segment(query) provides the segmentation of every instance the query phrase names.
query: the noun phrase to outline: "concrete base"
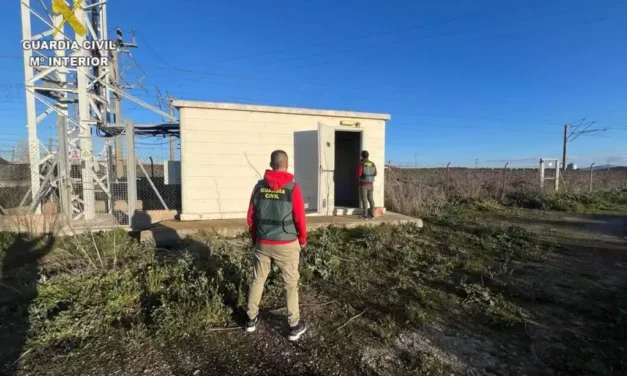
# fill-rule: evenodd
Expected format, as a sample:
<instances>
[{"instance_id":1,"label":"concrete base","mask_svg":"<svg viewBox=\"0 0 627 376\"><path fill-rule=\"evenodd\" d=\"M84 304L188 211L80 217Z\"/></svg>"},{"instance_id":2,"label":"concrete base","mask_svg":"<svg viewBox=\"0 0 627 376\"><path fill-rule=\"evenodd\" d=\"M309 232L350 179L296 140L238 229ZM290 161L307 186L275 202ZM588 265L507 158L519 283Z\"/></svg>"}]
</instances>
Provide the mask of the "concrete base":
<instances>
[{"instance_id":1,"label":"concrete base","mask_svg":"<svg viewBox=\"0 0 627 376\"><path fill-rule=\"evenodd\" d=\"M160 246L166 246L173 245L188 236L200 231L205 231L212 232L227 237L232 237L237 236L248 231L248 227L245 219L232 219L229 220L176 221L172 220L164 221L147 230L141 231L140 236L141 241L148 241L153 242ZM424 226L421 219L409 217L402 215L389 212L380 217L367 221L354 216L307 216L308 229L312 230L318 228L332 225L350 228L361 226L375 226L384 223L399 224L410 223L414 223L420 227Z\"/></svg>"}]
</instances>

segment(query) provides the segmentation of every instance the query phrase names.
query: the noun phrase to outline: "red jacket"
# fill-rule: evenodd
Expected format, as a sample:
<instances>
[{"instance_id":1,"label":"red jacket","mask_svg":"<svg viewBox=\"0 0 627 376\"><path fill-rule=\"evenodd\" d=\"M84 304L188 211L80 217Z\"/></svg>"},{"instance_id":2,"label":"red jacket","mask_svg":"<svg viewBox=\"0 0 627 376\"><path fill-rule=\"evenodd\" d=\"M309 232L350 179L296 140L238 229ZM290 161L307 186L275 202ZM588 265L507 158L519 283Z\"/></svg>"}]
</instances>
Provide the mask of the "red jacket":
<instances>
[{"instance_id":1,"label":"red jacket","mask_svg":"<svg viewBox=\"0 0 627 376\"><path fill-rule=\"evenodd\" d=\"M358 165L357 173L357 177L359 180L362 176L363 171L363 167L361 161L360 161ZM366 182L360 181L360 185L363 186L367 185L371 185L374 183L370 182ZM375 172L374 176L377 176L377 171L375 166Z\"/></svg>"},{"instance_id":2,"label":"red jacket","mask_svg":"<svg viewBox=\"0 0 627 376\"><path fill-rule=\"evenodd\" d=\"M292 193L293 217L296 229L298 233L298 239L301 245L305 245L307 238L307 232L304 202L300 186L296 184ZM264 179L270 188L274 190L279 189L294 181L294 176L288 172L268 170L265 173ZM256 224L257 220L254 209L252 197L251 198L248 211L247 220L253 243L254 245L258 242L262 244L284 244L291 243L291 241L277 241L262 239L257 239L257 232Z\"/></svg>"}]
</instances>

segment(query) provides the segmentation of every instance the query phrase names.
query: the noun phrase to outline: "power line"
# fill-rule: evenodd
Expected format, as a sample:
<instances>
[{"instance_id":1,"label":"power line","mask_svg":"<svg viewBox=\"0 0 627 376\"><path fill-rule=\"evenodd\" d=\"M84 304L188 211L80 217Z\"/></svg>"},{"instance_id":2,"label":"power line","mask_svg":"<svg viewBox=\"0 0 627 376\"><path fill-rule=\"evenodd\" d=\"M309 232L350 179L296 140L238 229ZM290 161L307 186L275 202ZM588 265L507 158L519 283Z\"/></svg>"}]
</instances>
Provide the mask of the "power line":
<instances>
[{"instance_id":1,"label":"power line","mask_svg":"<svg viewBox=\"0 0 627 376\"><path fill-rule=\"evenodd\" d=\"M562 153L562 165L563 171L566 171L567 165L567 148L568 144L572 142L582 135L594 134L607 131L610 128L603 128L591 129L592 125L594 125L596 121L584 122L586 121L585 117L575 124L565 124L564 127L563 148ZM581 127L584 128L581 130L577 130Z\"/></svg>"},{"instance_id":2,"label":"power line","mask_svg":"<svg viewBox=\"0 0 627 376\"><path fill-rule=\"evenodd\" d=\"M176 68L176 67L169 63L159 55L149 42L142 37L138 32L137 34L141 42L147 46L149 51L162 63L172 68Z\"/></svg>"},{"instance_id":3,"label":"power line","mask_svg":"<svg viewBox=\"0 0 627 376\"><path fill-rule=\"evenodd\" d=\"M398 30L379 33L370 33L348 38L341 38L335 39L331 42L316 43L307 47L308 49L333 44L340 42L346 42L377 37L404 34L408 32L425 28L429 26L436 26L456 22L471 20L471 17L456 17L441 21L422 23ZM278 63L303 59L324 55L328 55L358 50L361 48L351 48L327 53L322 53L311 54L275 61L267 61L253 64L256 66L268 63ZM507 8L505 13L519 11L535 4L545 4L545 2L539 1L535 1L522 5L524 6ZM419 40L451 35L467 32L468 31L463 29L451 33L447 33L429 36L417 40ZM474 12L473 15L487 15L487 12ZM259 54L259 56L273 55L273 52ZM242 66L238 65L239 68L250 66L251 64ZM253 57L256 55L247 55L246 58ZM278 52L279 53L286 52L286 49ZM229 61L233 59L228 59L224 61Z\"/></svg>"},{"instance_id":4,"label":"power line","mask_svg":"<svg viewBox=\"0 0 627 376\"><path fill-rule=\"evenodd\" d=\"M432 100L437 97L430 96L422 98L417 95L405 92L381 90L376 90L371 88L361 87L329 86L317 85L302 83L292 83L296 85L301 85L303 89L313 89L326 90L330 89L337 90L343 90L355 92L399 96L414 100ZM203 77L175 78L171 76L151 74L151 77L171 79L179 83L178 87L186 87L179 82L186 81L198 83L200 81L212 79L209 77ZM277 89L275 84L272 88L259 87L247 88L250 89L260 91L288 93L294 93L296 90ZM476 103L505 104L514 104L511 102L504 101L494 102L489 102L473 100L466 98L456 98L456 100L476 104ZM363 98L352 94L350 99L359 99L365 101L381 101L377 98ZM203 75L208 72L202 71L194 71L186 70L181 73ZM234 77L226 77L226 74L222 75L216 72L216 77L224 79L230 79ZM286 81L273 81L267 78L267 82L274 83L291 83ZM170 69L166 67L145 65L147 67L153 67L157 69ZM180 72L182 68L177 68L172 71ZM263 82L262 81L252 79L255 81ZM450 100L450 97L445 99Z\"/></svg>"},{"instance_id":5,"label":"power line","mask_svg":"<svg viewBox=\"0 0 627 376\"><path fill-rule=\"evenodd\" d=\"M151 67L156 69L160 69L176 71L184 73L194 74L218 77L228 79L234 79L257 82L280 83L294 84L309 89L328 89L333 87L326 85L312 84L292 83L288 81L263 78L258 77L224 73L220 72L204 71L200 71L175 67L171 64L165 64L169 66L166 67L150 65L146 65L146 67ZM341 89L355 91L360 91L368 90L369 92L373 92L372 90L365 88L349 88L341 87ZM611 17L609 18L603 18L595 22L619 18L617 17ZM486 39L483 37L469 40L464 42ZM397 95L400 93L394 92L385 92L387 94ZM507 35L515 34L517 33L510 33L497 36L500 37ZM378 60L374 59L367 63L375 62ZM158 59L163 60L159 57L155 54ZM437 47L438 46L432 46L428 48ZM338 62L336 60L330 63ZM380 93L384 93L383 91L378 91ZM363 66L362 62L359 66Z\"/></svg>"},{"instance_id":6,"label":"power line","mask_svg":"<svg viewBox=\"0 0 627 376\"><path fill-rule=\"evenodd\" d=\"M279 63L305 59L309 59L313 57L327 56L341 54L348 52L353 52L361 50L365 48L379 48L376 46L371 46L365 47L355 47L347 48L336 51L312 54L275 61L266 61L258 63L242 65L236 65L240 68L252 66L257 67L269 63ZM396 38L391 42L386 42L386 46L411 43L418 41L441 37L472 33L483 30L480 28L463 28L451 32L447 32L423 37L417 39L407 40L400 38ZM558 13L550 17L554 17L584 11L594 8L599 9L598 4L593 7L588 7L581 9L570 10L565 12ZM509 24L511 25L522 22L536 20L540 18L535 16L513 21ZM508 9L513 12L522 10L529 6L523 6ZM478 40L487 39L483 37L471 39L462 43ZM416 50L419 51L439 46L429 46ZM390 34L407 34L403 31L387 33ZM418 26L412 29L418 29L431 24L424 24L422 27ZM307 65L291 67L292 68L301 68ZM610 5L615 4L615 2L603 4ZM435 25L440 24L440 22L436 22ZM447 20L445 23L452 22Z\"/></svg>"},{"instance_id":7,"label":"power line","mask_svg":"<svg viewBox=\"0 0 627 376\"><path fill-rule=\"evenodd\" d=\"M493 39L498 39L510 36L514 36L522 33L519 31L515 31L513 32L505 33L483 37L472 38L462 41L455 41L445 44L437 44L416 49L412 49L413 52L430 50L437 48L448 47L458 45L465 45L472 42ZM299 69L317 67L341 63L351 62L351 60L340 60L334 59L318 63L301 65L283 68L282 70ZM606 17L586 22L584 21L577 23L580 25L596 23L613 20L622 18L619 16L614 16L610 17ZM378 62L378 59L371 59L364 62L359 63L360 67ZM560 30L565 31L570 30L565 28ZM546 25L552 27L554 25Z\"/></svg>"},{"instance_id":8,"label":"power line","mask_svg":"<svg viewBox=\"0 0 627 376\"><path fill-rule=\"evenodd\" d=\"M332 41L322 42L307 45L306 48L310 49L313 48L330 45L340 42L345 42L397 34L416 30L424 28L428 26L435 26L448 23L461 21L470 17L456 17L448 19L434 22L422 23L410 26L406 28L393 30L385 32L361 34L346 38L336 38ZM262 53L242 55L233 57L229 57L225 59L216 60L215 62L227 62L235 60L247 59L252 57L263 56L267 56L283 54L291 51L287 49L281 49ZM520 9L537 4L543 4L546 2L540 1L534 1L528 3L522 7ZM470 15L486 15L488 12L474 12ZM507 8L510 10L518 9L520 8ZM464 16L468 16L467 12Z\"/></svg>"},{"instance_id":9,"label":"power line","mask_svg":"<svg viewBox=\"0 0 627 376\"><path fill-rule=\"evenodd\" d=\"M532 121L526 122L516 120L483 116L474 117L470 116L457 116L443 115L430 112L418 112L412 113L394 112L395 116L430 117L438 119L465 120L503 123L525 125L525 126L529 125ZM431 125L419 124L411 124L406 122L404 123L395 124L393 128L396 129L417 130L427 128L435 128L443 130L450 129L452 128L446 127ZM542 131L537 131L526 129L518 129L506 128L505 130L509 132L516 132L538 134L560 134L560 132ZM136 94L136 96L154 99L154 96L150 95L146 95ZM127 109L131 111L140 111L145 110L142 108L135 107ZM229 97L231 98L248 101L251 98ZM623 130L627 130L627 128L615 128L609 127L604 129ZM547 122L542 123L548 125L555 125L555 123ZM22 102L10 102L13 104L19 104ZM477 131L475 127L472 131Z\"/></svg>"},{"instance_id":10,"label":"power line","mask_svg":"<svg viewBox=\"0 0 627 376\"><path fill-rule=\"evenodd\" d=\"M163 67L148 65L145 67L152 67L156 69L166 69L184 73L204 75L213 76L230 79L239 79L265 82L274 83L279 82L288 84L291 82L285 81L279 81L271 79L265 79L254 77L248 77L239 75L235 75L217 72L198 71L180 68L176 67L168 62L156 53L156 51L147 43L145 39L141 39L149 45L149 49L158 60L167 65L167 67ZM296 84L309 89L315 88L326 89L330 88L330 86L306 84ZM341 88L356 91L362 91L367 89L361 88ZM398 95L400 93L392 92L378 91L382 93ZM369 92L373 92L370 89Z\"/></svg>"},{"instance_id":11,"label":"power line","mask_svg":"<svg viewBox=\"0 0 627 376\"><path fill-rule=\"evenodd\" d=\"M467 120L474 121L491 122L523 125L526 126L532 123L538 124L536 120L525 122L515 119L497 118L485 116L457 116L445 115L429 112L398 112L394 111L394 116L430 117L435 119L458 120ZM417 130L427 128L435 128L443 130L451 129L451 127L420 124L412 124L405 122L393 125L393 129ZM544 131L537 131L526 129L519 129L506 128L503 130L510 132L516 132L536 134L561 134L560 132ZM226 98L245 101L250 101L252 98L247 98L226 96ZM135 96L144 98L155 99L153 95L134 94ZM136 107L126 109L130 111L142 111L146 109ZM551 125L557 124L547 121L540 124ZM608 128L606 129L627 130L620 128ZM470 130L476 132L477 127ZM18 104L21 102L15 102L14 104Z\"/></svg>"}]
</instances>

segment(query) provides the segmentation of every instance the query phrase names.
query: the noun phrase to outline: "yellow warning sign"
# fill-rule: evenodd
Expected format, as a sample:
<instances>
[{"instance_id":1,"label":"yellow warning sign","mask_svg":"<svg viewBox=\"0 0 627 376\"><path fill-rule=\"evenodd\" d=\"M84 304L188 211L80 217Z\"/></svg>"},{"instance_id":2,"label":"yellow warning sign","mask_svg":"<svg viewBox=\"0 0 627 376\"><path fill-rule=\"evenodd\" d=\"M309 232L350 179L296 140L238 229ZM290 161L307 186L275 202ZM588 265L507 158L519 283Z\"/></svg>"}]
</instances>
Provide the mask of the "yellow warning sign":
<instances>
[{"instance_id":1,"label":"yellow warning sign","mask_svg":"<svg viewBox=\"0 0 627 376\"><path fill-rule=\"evenodd\" d=\"M87 158L91 156L91 153L87 150L86 150L82 152L82 156L83 158Z\"/></svg>"},{"instance_id":2,"label":"yellow warning sign","mask_svg":"<svg viewBox=\"0 0 627 376\"><path fill-rule=\"evenodd\" d=\"M53 33L53 36L56 36L61 30L66 21L78 35L83 36L87 35L87 30L76 16L74 12L82 6L83 0L75 0L73 8L71 10L65 2L65 0L53 0L52 9L55 14L61 14L64 20L56 29Z\"/></svg>"}]
</instances>

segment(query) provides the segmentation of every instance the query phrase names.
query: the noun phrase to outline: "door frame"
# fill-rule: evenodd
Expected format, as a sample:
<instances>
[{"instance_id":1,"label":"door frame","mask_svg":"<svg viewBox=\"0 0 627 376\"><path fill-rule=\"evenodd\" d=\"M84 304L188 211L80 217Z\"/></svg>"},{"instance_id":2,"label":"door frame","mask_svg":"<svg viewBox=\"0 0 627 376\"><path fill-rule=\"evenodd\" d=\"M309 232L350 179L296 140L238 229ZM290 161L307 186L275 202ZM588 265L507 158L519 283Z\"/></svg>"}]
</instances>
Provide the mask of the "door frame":
<instances>
[{"instance_id":1,"label":"door frame","mask_svg":"<svg viewBox=\"0 0 627 376\"><path fill-rule=\"evenodd\" d=\"M358 159L362 153L360 152L364 150L364 129L360 128L346 128L348 129L339 128L334 131L339 132L352 132L359 133L360 139L360 146L359 144L360 150L358 156L357 154ZM361 205L362 205L361 198L361 193L359 187L359 183L357 187L358 192L357 192L359 200L358 206L356 208L348 207L340 207L344 211L343 213L347 215L353 214L354 210L362 210ZM334 213L337 212L339 207L334 207Z\"/></svg>"},{"instance_id":2,"label":"door frame","mask_svg":"<svg viewBox=\"0 0 627 376\"><path fill-rule=\"evenodd\" d=\"M323 209L322 201L323 197L322 190L323 192L323 173L331 173L333 183L335 180L335 167L336 163L335 148L335 136L337 132L353 132L360 133L360 153L364 148L364 136L365 134L364 129L360 128L346 127L346 128L333 125L328 125L319 121L318 124L318 132L320 132L320 126L323 126L333 128L333 135L334 135L332 148L333 156L333 168L331 169L324 170L322 164L322 153L323 145L321 145L321 138L319 133L318 140L318 156L319 160L318 173L318 202L317 215L323 215L329 213L333 215L337 212L334 204L330 211L328 208L330 205L327 201L327 210ZM334 185L331 199L334 201L335 197L335 185ZM360 203L357 209L361 209L361 203Z\"/></svg>"}]
</instances>

